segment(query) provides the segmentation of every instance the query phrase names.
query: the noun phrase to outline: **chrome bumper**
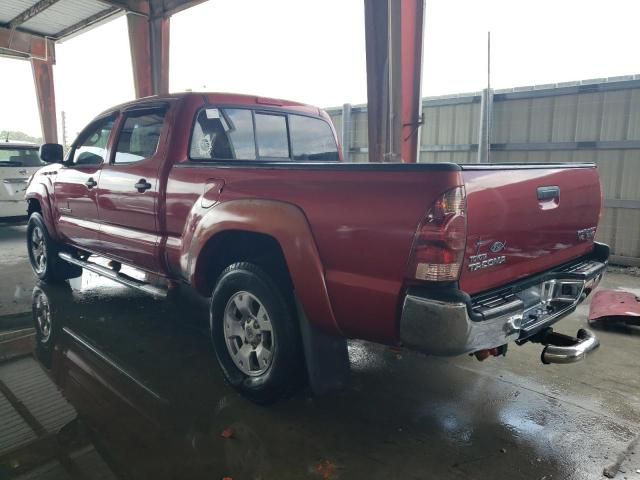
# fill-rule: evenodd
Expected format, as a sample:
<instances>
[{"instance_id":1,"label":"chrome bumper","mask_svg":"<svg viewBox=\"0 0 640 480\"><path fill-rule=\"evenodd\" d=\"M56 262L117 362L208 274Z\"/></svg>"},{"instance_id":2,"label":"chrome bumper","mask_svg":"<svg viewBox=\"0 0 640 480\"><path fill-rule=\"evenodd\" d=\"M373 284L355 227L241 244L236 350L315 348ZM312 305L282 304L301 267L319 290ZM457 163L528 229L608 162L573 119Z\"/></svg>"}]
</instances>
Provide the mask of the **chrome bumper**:
<instances>
[{"instance_id":1,"label":"chrome bumper","mask_svg":"<svg viewBox=\"0 0 640 480\"><path fill-rule=\"evenodd\" d=\"M461 300L443 300L409 292L405 297L400 322L400 339L404 345L432 355L451 356L495 348L513 341L522 341L548 327L573 311L599 283L606 269L607 261L589 260L540 275L533 281L526 281L491 295L483 295L480 299ZM566 347L548 347L547 351L550 359L554 352L558 355L580 356L580 352L588 350L591 345L587 338L576 347L575 353L553 350Z\"/></svg>"}]
</instances>

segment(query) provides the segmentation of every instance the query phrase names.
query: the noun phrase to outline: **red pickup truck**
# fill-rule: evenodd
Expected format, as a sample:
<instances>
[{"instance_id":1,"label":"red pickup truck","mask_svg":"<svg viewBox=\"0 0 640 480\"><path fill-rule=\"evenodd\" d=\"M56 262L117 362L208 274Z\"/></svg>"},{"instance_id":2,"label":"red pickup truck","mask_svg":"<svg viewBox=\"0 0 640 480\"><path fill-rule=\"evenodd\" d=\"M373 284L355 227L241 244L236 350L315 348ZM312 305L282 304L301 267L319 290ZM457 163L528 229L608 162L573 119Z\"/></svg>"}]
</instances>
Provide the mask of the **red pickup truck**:
<instances>
[{"instance_id":1,"label":"red pickup truck","mask_svg":"<svg viewBox=\"0 0 640 480\"><path fill-rule=\"evenodd\" d=\"M210 299L210 328L218 360L226 378L244 394L257 402L268 402L289 394L307 378L317 391L342 383L349 368L345 338L358 338L391 345L402 345L433 355L475 354L479 359L504 354L509 343L537 342L545 345L541 359L547 364L577 361L599 345L596 336L582 329L575 338L554 333L549 326L568 314L596 287L606 268L609 248L593 241L603 202L597 170L593 164L438 164L342 163L335 131L324 110L288 101L230 94L188 93L136 100L107 110L82 131L64 160L61 145L44 144L39 154L47 164L32 177L26 193L30 218L27 233L28 251L34 272L41 280L54 282L80 275L83 267L160 298L169 290L120 271L123 264L162 278L168 286L182 281ZM91 260L93 254L110 260L109 267ZM39 337L47 342L46 329Z\"/></svg>"}]
</instances>

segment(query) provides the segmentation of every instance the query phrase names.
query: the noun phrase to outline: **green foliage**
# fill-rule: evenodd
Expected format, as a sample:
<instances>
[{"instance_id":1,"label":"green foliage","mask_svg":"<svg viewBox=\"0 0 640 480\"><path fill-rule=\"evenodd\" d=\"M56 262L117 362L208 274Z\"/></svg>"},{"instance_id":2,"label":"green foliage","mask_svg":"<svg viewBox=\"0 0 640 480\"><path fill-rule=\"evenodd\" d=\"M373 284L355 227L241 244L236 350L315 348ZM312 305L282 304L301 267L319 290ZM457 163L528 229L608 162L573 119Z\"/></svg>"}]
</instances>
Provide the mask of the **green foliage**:
<instances>
[{"instance_id":1,"label":"green foliage","mask_svg":"<svg viewBox=\"0 0 640 480\"><path fill-rule=\"evenodd\" d=\"M9 141L23 141L30 142L38 144L42 143L42 137L34 137L27 134L23 132L17 131L8 131L2 130L0 133L0 142L3 142L7 140L7 135Z\"/></svg>"}]
</instances>

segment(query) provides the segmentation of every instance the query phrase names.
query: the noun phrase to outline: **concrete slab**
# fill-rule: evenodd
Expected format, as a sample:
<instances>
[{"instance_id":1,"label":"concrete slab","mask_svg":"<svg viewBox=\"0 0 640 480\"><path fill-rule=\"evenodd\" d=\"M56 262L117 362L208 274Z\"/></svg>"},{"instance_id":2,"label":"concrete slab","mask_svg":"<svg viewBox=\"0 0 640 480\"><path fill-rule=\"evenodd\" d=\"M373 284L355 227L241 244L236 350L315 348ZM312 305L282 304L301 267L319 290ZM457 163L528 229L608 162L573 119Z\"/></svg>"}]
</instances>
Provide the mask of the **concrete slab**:
<instances>
[{"instance_id":1,"label":"concrete slab","mask_svg":"<svg viewBox=\"0 0 640 480\"><path fill-rule=\"evenodd\" d=\"M68 290L43 288L52 298L57 336L56 349L50 353L37 348L34 354L78 415L74 428L63 428L71 462L77 449L90 449L118 478L230 478L417 479L427 478L600 479L605 471L621 479L638 477L639 457L636 444L640 427L640 329L630 328L597 331L602 347L584 362L573 365L541 365L539 345L510 346L506 358L493 358L481 363L472 357L434 358L359 341L349 342L353 384L345 391L314 398L307 391L267 409L250 404L224 383L208 341L206 303L186 291L170 301L157 301L86 274ZM0 291L14 291L17 284L28 291L14 302L1 297L0 315L13 314L29 303L33 278L16 232L0 230ZM603 287L640 291L640 278L611 272L603 283ZM571 334L587 324L588 303L557 325L557 330ZM28 463L10 463L18 457L0 458L0 471L14 474L38 471Z\"/></svg>"}]
</instances>

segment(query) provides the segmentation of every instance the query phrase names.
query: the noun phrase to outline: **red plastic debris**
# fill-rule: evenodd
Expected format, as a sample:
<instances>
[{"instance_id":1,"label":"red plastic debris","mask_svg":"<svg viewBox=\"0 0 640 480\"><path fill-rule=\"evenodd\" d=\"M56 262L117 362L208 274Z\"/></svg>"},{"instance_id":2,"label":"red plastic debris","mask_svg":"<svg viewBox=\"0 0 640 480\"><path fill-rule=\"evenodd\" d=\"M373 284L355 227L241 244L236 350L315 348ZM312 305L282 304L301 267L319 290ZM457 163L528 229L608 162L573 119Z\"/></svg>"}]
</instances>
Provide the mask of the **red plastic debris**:
<instances>
[{"instance_id":1,"label":"red plastic debris","mask_svg":"<svg viewBox=\"0 0 640 480\"><path fill-rule=\"evenodd\" d=\"M591 302L589 315L588 319L591 323L608 319L620 320L620 317L626 317L629 319L635 319L640 317L640 302L638 298L635 294L627 292L610 290L598 290L594 295Z\"/></svg>"},{"instance_id":2,"label":"red plastic debris","mask_svg":"<svg viewBox=\"0 0 640 480\"><path fill-rule=\"evenodd\" d=\"M226 428L221 432L221 436L226 439L230 439L233 438L234 434L234 432L232 428Z\"/></svg>"}]
</instances>

